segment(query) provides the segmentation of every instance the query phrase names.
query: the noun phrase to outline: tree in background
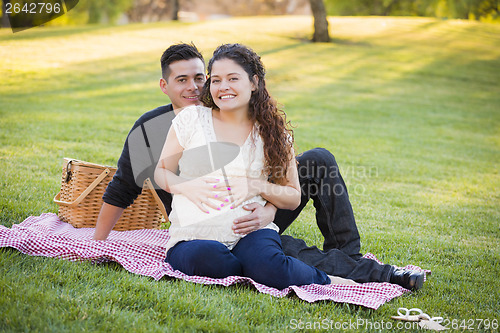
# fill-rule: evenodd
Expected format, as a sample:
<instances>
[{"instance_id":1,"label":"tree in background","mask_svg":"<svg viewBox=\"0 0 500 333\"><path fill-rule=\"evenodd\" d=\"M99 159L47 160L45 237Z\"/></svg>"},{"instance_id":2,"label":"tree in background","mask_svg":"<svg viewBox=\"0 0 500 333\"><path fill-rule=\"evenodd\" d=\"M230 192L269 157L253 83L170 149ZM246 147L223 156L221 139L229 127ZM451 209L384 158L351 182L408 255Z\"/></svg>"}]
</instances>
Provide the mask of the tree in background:
<instances>
[{"instance_id":1,"label":"tree in background","mask_svg":"<svg viewBox=\"0 0 500 333\"><path fill-rule=\"evenodd\" d=\"M257 0L249 1L247 0L247 3L253 2L254 6L253 7L257 10L256 15L264 14L267 15L285 15L296 14L296 11L301 9L310 7L309 0ZM241 13L245 15L245 13Z\"/></svg>"},{"instance_id":2,"label":"tree in background","mask_svg":"<svg viewBox=\"0 0 500 333\"><path fill-rule=\"evenodd\" d=\"M170 0L133 0L133 3L127 11L126 14L130 22L146 22L166 20L171 18L169 11L170 11Z\"/></svg>"},{"instance_id":3,"label":"tree in background","mask_svg":"<svg viewBox=\"0 0 500 333\"><path fill-rule=\"evenodd\" d=\"M171 0L171 13L172 11L171 18L173 20L177 20L179 19L178 14L180 7L179 0Z\"/></svg>"},{"instance_id":4,"label":"tree in background","mask_svg":"<svg viewBox=\"0 0 500 333\"><path fill-rule=\"evenodd\" d=\"M468 19L474 19L478 20L483 19L497 20L499 16L500 4L498 0L457 0L453 1L449 0L440 0L438 3L438 10L441 10L438 16L453 18Z\"/></svg>"},{"instance_id":5,"label":"tree in background","mask_svg":"<svg viewBox=\"0 0 500 333\"><path fill-rule=\"evenodd\" d=\"M313 42L329 42L330 38L328 29L328 25L327 14L325 6L322 0L309 0L314 19L314 25Z\"/></svg>"},{"instance_id":6,"label":"tree in background","mask_svg":"<svg viewBox=\"0 0 500 333\"><path fill-rule=\"evenodd\" d=\"M358 15L363 16L373 15L384 16L426 16L444 18L452 18L500 21L500 0L81 0L69 16L63 16L56 24L73 24L115 22L121 15L125 15L129 22L147 22L167 20L179 20L179 10L195 12L202 18L213 14L232 15L281 15L301 13L308 13L310 8L314 18L314 29L313 42L326 42L330 40L328 29L327 15L344 16ZM2 0L2 27L10 27L8 17L5 13L5 5L12 0Z\"/></svg>"},{"instance_id":7,"label":"tree in background","mask_svg":"<svg viewBox=\"0 0 500 333\"><path fill-rule=\"evenodd\" d=\"M500 1L498 0L484 0L478 5L477 10L477 14L476 19L481 18L485 18L491 20L496 20L500 19Z\"/></svg>"},{"instance_id":8,"label":"tree in background","mask_svg":"<svg viewBox=\"0 0 500 333\"><path fill-rule=\"evenodd\" d=\"M80 1L78 5L74 9L81 11L86 11L88 14L88 23L101 23L102 21L109 22L114 22L118 17L132 6L134 0L108 0L104 1L100 0L89 0L85 1Z\"/></svg>"},{"instance_id":9,"label":"tree in background","mask_svg":"<svg viewBox=\"0 0 500 333\"><path fill-rule=\"evenodd\" d=\"M1 27L6 28L10 27L10 25L8 17L6 13L6 4L11 0L3 0L2 3L2 12Z\"/></svg>"},{"instance_id":10,"label":"tree in background","mask_svg":"<svg viewBox=\"0 0 500 333\"><path fill-rule=\"evenodd\" d=\"M382 16L425 16L447 18L472 19L481 20L479 19L494 20L499 18L500 3L499 0L325 0L325 4L329 15L346 16L354 15L359 16L375 15Z\"/></svg>"},{"instance_id":11,"label":"tree in background","mask_svg":"<svg viewBox=\"0 0 500 333\"><path fill-rule=\"evenodd\" d=\"M84 21L88 23L115 22L120 16L124 14L129 22L150 22L174 19L178 19L179 5L179 0L92 0L80 1L79 5L75 7L75 15L86 15L87 19ZM182 2L188 3L192 0L183 0Z\"/></svg>"},{"instance_id":12,"label":"tree in background","mask_svg":"<svg viewBox=\"0 0 500 333\"><path fill-rule=\"evenodd\" d=\"M147 22L167 20L179 20L179 13L181 4L185 6L190 4L192 0L185 0L181 1L177 0L133 0L132 6L127 10L126 15L130 22Z\"/></svg>"}]
</instances>

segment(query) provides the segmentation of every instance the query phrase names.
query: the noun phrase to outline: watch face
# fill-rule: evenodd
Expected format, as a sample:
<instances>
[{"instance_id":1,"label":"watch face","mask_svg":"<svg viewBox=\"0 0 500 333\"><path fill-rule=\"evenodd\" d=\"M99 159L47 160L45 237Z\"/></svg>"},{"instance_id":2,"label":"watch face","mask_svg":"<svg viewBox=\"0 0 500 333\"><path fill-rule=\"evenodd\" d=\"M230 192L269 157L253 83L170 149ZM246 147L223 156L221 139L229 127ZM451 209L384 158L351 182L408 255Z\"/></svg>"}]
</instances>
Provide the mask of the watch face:
<instances>
[{"instance_id":1,"label":"watch face","mask_svg":"<svg viewBox=\"0 0 500 333\"><path fill-rule=\"evenodd\" d=\"M5 12L8 16L11 28L14 33L34 27L42 25L52 20L65 14L72 9L78 4L79 0L54 0L20 1L12 0L8 2L4 1Z\"/></svg>"}]
</instances>

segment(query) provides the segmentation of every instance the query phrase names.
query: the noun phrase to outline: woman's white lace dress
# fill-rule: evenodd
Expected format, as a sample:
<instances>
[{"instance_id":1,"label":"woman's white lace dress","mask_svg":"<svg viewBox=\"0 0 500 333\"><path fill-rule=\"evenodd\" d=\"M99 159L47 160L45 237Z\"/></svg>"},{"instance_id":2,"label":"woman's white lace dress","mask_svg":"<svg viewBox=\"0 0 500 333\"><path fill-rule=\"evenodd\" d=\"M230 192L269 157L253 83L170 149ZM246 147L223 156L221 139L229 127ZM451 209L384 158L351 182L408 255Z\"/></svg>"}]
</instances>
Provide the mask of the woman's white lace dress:
<instances>
[{"instance_id":1,"label":"woman's white lace dress","mask_svg":"<svg viewBox=\"0 0 500 333\"><path fill-rule=\"evenodd\" d=\"M179 161L179 167L180 177L190 179L201 177L212 177L224 181L224 170L228 180L237 177L267 179L262 171L264 167L264 161L263 142L255 126L244 144L240 148L229 143L227 153L213 152L218 148L224 147L224 144L206 145L217 141L213 125L212 109L201 106L190 106L181 111L173 120L171 129L175 130L179 143L185 149ZM232 230L233 222L237 218L250 213L242 208L243 205L255 202L265 205L266 201L260 196L253 197L234 209L230 209L230 204L225 204L219 211L208 207L210 214L203 212L193 203L182 194L174 194L172 205L172 211L169 217L171 225L169 230L170 238L166 246L168 250L180 241L199 239L220 241L231 250L243 236L234 234ZM237 156L222 168L213 171L213 166L218 164L225 159L231 158ZM266 227L278 231L279 229L273 222ZM221 202L213 200L219 207Z\"/></svg>"}]
</instances>

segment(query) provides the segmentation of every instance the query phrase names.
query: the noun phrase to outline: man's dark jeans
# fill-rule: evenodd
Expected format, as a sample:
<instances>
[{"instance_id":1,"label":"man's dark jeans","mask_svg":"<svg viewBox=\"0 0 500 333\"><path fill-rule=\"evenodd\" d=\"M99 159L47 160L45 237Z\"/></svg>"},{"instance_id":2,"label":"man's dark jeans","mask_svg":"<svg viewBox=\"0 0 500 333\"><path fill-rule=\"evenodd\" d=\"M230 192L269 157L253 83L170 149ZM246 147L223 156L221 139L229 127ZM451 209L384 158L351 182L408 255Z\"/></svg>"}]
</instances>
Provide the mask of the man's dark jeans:
<instances>
[{"instance_id":1,"label":"man's dark jeans","mask_svg":"<svg viewBox=\"0 0 500 333\"><path fill-rule=\"evenodd\" d=\"M390 273L393 268L389 265L380 265L375 261L361 257L360 250L360 238L349 199L347 189L334 157L328 150L321 148L315 148L297 156L299 178L301 186L302 196L301 203L298 208L293 211L289 210L278 210L274 222L280 229L280 234L295 220L311 198L316 210L316 218L317 224L324 238L323 251L314 246L309 248L303 240L298 239L285 235L281 235L282 244L285 254L296 258L329 274L352 279L358 282L385 282L389 280Z\"/></svg>"}]
</instances>

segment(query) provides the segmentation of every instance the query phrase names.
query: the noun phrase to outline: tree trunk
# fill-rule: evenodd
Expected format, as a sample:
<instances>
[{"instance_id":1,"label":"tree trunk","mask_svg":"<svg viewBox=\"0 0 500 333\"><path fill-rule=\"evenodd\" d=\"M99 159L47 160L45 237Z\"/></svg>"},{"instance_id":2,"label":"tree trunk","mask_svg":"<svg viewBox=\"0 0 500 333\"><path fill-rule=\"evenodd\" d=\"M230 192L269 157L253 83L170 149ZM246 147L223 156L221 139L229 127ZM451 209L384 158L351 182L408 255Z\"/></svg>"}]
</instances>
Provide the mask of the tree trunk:
<instances>
[{"instance_id":1,"label":"tree trunk","mask_svg":"<svg viewBox=\"0 0 500 333\"><path fill-rule=\"evenodd\" d=\"M8 15L6 12L6 4L11 1L9 0L3 0L2 3L2 14L1 27L4 28L9 28L10 26Z\"/></svg>"},{"instance_id":2,"label":"tree trunk","mask_svg":"<svg viewBox=\"0 0 500 333\"><path fill-rule=\"evenodd\" d=\"M324 5L323 0L309 0L314 19L314 27L313 42L330 42L330 38L328 28L328 24L326 10Z\"/></svg>"},{"instance_id":3,"label":"tree trunk","mask_svg":"<svg viewBox=\"0 0 500 333\"><path fill-rule=\"evenodd\" d=\"M89 15L88 19L88 23L92 24L101 23L102 13L103 9L98 6L95 2L91 1L89 4L88 15Z\"/></svg>"},{"instance_id":4,"label":"tree trunk","mask_svg":"<svg viewBox=\"0 0 500 333\"><path fill-rule=\"evenodd\" d=\"M388 5L384 7L383 12L383 16L390 16L391 14L392 8L393 6L396 2L396 0L392 0Z\"/></svg>"},{"instance_id":5,"label":"tree trunk","mask_svg":"<svg viewBox=\"0 0 500 333\"><path fill-rule=\"evenodd\" d=\"M172 14L172 20L176 21L180 19L178 17L179 7L179 0L171 0Z\"/></svg>"},{"instance_id":6,"label":"tree trunk","mask_svg":"<svg viewBox=\"0 0 500 333\"><path fill-rule=\"evenodd\" d=\"M172 0L135 0L133 6L128 10L126 14L130 22L148 22L159 21L167 19L172 18L172 15L170 9L170 5L172 4Z\"/></svg>"}]
</instances>

